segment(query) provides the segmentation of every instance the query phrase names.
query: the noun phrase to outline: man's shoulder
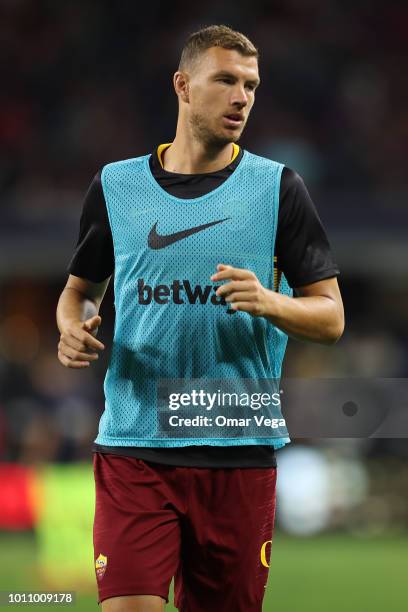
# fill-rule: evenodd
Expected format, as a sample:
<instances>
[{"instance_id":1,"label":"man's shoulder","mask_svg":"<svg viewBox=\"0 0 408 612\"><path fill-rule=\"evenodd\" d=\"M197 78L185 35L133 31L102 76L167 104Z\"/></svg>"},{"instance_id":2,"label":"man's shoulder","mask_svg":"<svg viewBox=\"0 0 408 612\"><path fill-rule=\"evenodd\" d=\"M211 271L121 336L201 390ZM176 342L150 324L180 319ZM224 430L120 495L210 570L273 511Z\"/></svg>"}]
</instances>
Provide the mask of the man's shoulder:
<instances>
[{"instance_id":1,"label":"man's shoulder","mask_svg":"<svg viewBox=\"0 0 408 612\"><path fill-rule=\"evenodd\" d=\"M276 172L281 172L281 195L289 191L299 191L303 193L306 189L306 187L302 176L295 170L287 166L285 163L277 161L267 157L255 154L246 150L245 151L248 165L251 169L258 168L267 173L272 169Z\"/></svg>"},{"instance_id":2,"label":"man's shoulder","mask_svg":"<svg viewBox=\"0 0 408 612\"><path fill-rule=\"evenodd\" d=\"M285 164L267 157L256 154L249 151L245 149L244 153L244 157L247 165L254 169L270 171L272 169L276 171L279 170L280 172L284 168Z\"/></svg>"},{"instance_id":3,"label":"man's shoulder","mask_svg":"<svg viewBox=\"0 0 408 612\"><path fill-rule=\"evenodd\" d=\"M101 172L102 182L104 176L107 173L119 173L137 170L142 168L145 160L149 158L150 154L146 155L114 161L108 163L101 168Z\"/></svg>"}]
</instances>

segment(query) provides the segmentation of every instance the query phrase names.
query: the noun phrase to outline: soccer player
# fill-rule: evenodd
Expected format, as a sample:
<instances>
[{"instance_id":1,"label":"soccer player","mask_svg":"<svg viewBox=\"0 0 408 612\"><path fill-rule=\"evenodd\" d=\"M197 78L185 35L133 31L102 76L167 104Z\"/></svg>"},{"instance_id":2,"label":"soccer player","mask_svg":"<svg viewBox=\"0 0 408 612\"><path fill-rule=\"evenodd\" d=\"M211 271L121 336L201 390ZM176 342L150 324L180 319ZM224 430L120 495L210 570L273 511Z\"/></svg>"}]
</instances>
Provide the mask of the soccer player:
<instances>
[{"instance_id":1,"label":"soccer player","mask_svg":"<svg viewBox=\"0 0 408 612\"><path fill-rule=\"evenodd\" d=\"M225 26L211 26L192 34L185 44L173 82L180 109L174 142L160 145L149 155L108 164L96 174L85 197L77 246L68 268L70 274L57 306L57 321L61 336L58 348L59 361L68 368L87 368L105 347L95 336L102 321L98 311L113 273L116 316L110 359L104 385L106 401L93 451L96 498L94 529L95 566L99 597L104 612L158 612L164 609L171 580L175 576L175 603L181 612L257 612L262 610L275 514L276 450L291 441L284 427L265 436L239 426L230 431L205 425L170 427L159 401L161 381L202 380L257 381L279 379L287 338L330 344L337 342L344 328L343 306L336 278L339 271L333 260L325 231L301 177L285 165L251 153L236 145L247 122L259 83L257 48L244 35ZM194 413L183 407L183 412L172 411L176 423ZM214 417L206 407L199 414Z\"/></svg>"}]
</instances>

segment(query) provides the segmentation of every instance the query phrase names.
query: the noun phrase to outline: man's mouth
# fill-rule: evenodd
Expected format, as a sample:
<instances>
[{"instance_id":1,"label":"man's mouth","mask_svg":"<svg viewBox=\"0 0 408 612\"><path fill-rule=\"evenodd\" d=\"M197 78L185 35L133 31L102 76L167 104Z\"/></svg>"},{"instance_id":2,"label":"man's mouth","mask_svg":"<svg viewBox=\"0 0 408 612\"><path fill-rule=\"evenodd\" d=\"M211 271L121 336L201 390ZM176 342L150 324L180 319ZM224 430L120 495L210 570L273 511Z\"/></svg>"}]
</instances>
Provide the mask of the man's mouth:
<instances>
[{"instance_id":1,"label":"man's mouth","mask_svg":"<svg viewBox=\"0 0 408 612\"><path fill-rule=\"evenodd\" d=\"M240 126L243 122L244 120L243 116L239 113L230 113L232 114L224 115L224 117L225 121L229 127L236 127Z\"/></svg>"}]
</instances>

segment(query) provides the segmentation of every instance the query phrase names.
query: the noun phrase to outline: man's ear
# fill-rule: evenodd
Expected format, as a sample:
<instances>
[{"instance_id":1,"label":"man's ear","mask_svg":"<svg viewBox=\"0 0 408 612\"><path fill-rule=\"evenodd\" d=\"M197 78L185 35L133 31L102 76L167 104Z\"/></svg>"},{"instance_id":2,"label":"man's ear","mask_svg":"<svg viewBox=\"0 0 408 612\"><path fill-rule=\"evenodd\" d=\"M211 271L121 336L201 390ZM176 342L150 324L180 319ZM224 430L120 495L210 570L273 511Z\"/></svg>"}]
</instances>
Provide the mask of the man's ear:
<instances>
[{"instance_id":1,"label":"man's ear","mask_svg":"<svg viewBox=\"0 0 408 612\"><path fill-rule=\"evenodd\" d=\"M189 103L189 76L186 72L178 71L174 75L173 80L174 88L177 95L184 103Z\"/></svg>"}]
</instances>

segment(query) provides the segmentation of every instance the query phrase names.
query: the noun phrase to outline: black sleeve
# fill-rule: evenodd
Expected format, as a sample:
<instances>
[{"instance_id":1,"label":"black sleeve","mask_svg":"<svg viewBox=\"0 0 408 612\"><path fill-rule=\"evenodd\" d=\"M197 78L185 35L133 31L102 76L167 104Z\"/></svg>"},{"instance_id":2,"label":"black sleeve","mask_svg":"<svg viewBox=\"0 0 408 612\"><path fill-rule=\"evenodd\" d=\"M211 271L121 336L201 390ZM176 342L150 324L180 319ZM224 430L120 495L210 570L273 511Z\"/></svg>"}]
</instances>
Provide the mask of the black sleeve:
<instances>
[{"instance_id":1,"label":"black sleeve","mask_svg":"<svg viewBox=\"0 0 408 612\"><path fill-rule=\"evenodd\" d=\"M101 181L101 172L99 171L95 176L85 196L80 222L79 236L75 250L67 269L70 274L95 282L101 282L113 274L114 266L114 256L112 235L107 212Z\"/></svg>"},{"instance_id":2,"label":"black sleeve","mask_svg":"<svg viewBox=\"0 0 408 612\"><path fill-rule=\"evenodd\" d=\"M319 216L302 179L297 173L289 168L284 167L281 178L278 223L275 245L275 254L277 258L277 266L284 274L292 288L300 287L315 282L336 276L340 273L338 268L333 259L327 236Z\"/></svg>"}]
</instances>

